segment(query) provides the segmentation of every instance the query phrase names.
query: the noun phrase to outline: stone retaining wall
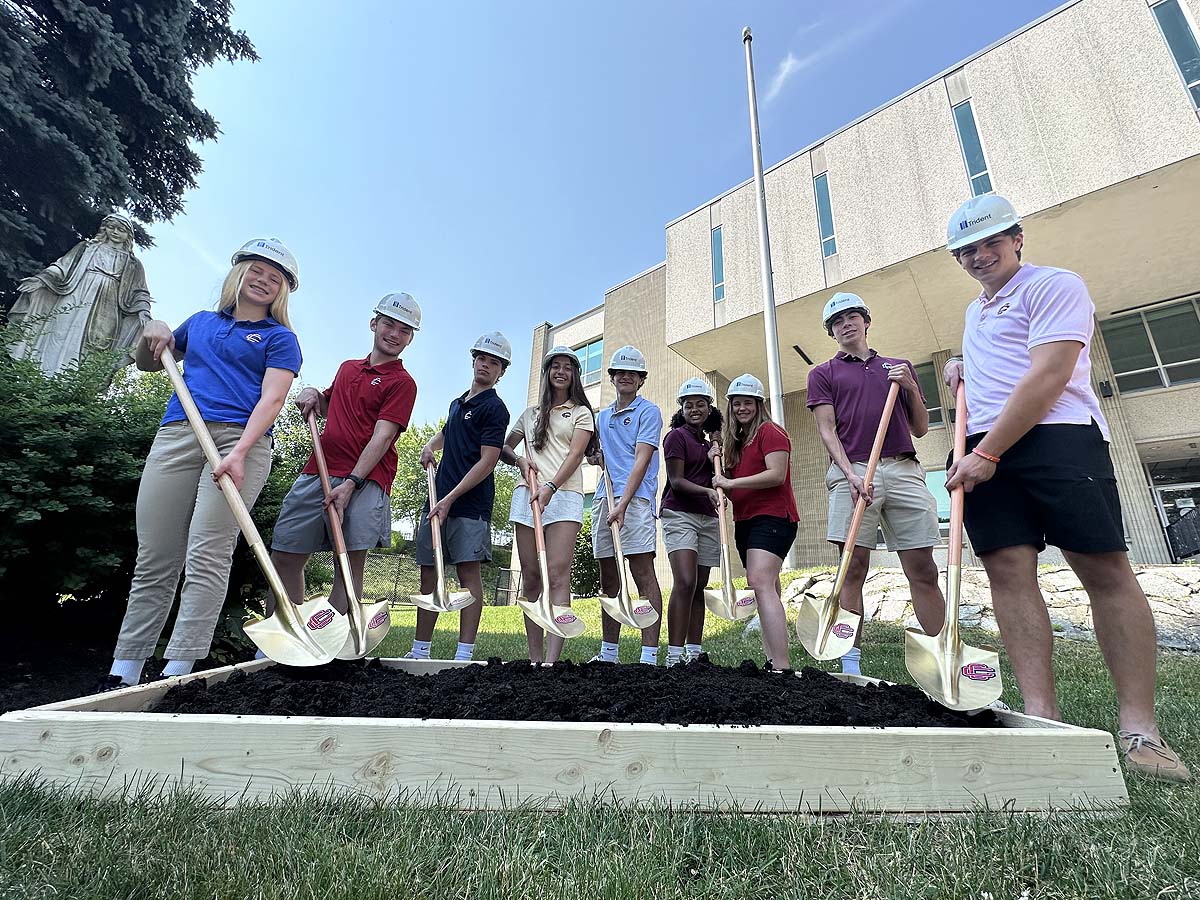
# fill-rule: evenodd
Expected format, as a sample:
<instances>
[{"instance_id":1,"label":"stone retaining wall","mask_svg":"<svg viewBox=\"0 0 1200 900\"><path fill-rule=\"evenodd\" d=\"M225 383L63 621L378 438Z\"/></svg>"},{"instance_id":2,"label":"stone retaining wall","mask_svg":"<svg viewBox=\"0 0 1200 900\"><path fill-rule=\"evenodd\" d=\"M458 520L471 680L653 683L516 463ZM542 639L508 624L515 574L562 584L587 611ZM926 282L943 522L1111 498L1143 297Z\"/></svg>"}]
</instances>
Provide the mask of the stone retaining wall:
<instances>
[{"instance_id":1,"label":"stone retaining wall","mask_svg":"<svg viewBox=\"0 0 1200 900\"><path fill-rule=\"evenodd\" d=\"M1135 571L1154 613L1160 646L1200 652L1200 566L1136 566ZM1078 580L1068 567L1039 570L1039 581L1056 634L1066 638L1095 639L1087 596ZM866 620L916 626L916 622L909 596L907 581L899 569L872 569L864 587L864 616ZM981 568L963 569L961 593L961 620L964 625L998 631L993 613L987 577ZM826 598L834 580L833 571L804 576L792 582L784 591L784 602L798 603L803 593Z\"/></svg>"}]
</instances>

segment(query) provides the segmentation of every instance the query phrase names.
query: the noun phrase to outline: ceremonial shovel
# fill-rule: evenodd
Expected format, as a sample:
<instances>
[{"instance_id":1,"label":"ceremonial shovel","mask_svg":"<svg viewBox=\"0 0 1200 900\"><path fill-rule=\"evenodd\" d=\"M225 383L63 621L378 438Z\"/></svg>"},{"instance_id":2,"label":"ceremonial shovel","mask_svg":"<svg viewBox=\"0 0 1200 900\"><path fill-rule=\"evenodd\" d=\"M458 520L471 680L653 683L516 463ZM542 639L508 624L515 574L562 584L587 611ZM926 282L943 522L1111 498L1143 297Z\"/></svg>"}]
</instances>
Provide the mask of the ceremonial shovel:
<instances>
[{"instance_id":1,"label":"ceremonial shovel","mask_svg":"<svg viewBox=\"0 0 1200 900\"><path fill-rule=\"evenodd\" d=\"M348 554L341 525L341 517L332 506L326 506L331 532L347 600L347 616L350 622L350 632L345 644L337 655L338 659L355 659L362 658L381 643L391 628L389 601L370 603L359 599L351 574ZM313 410L307 418L314 449L314 455L325 499L328 503L332 488L327 465L317 428L316 414Z\"/></svg>"},{"instance_id":2,"label":"ceremonial shovel","mask_svg":"<svg viewBox=\"0 0 1200 900\"><path fill-rule=\"evenodd\" d=\"M649 602L642 600L632 601L629 591L624 558L618 524L614 521L610 526L619 578L619 594L615 598L601 594L600 601L603 609L609 616L622 624L639 629L647 628L659 619L658 613ZM615 506L615 500L609 476L606 470L602 474L606 486L607 507L610 512ZM597 525L593 521L593 529Z\"/></svg>"},{"instance_id":3,"label":"ceremonial shovel","mask_svg":"<svg viewBox=\"0 0 1200 900\"><path fill-rule=\"evenodd\" d=\"M898 382L891 382L863 480L864 489L858 498L844 543L844 549L835 581L828 597L823 602L806 596L799 609L796 624L797 635L806 650L816 660L827 660L841 657L854 646L854 640L862 624L861 616L840 606L840 596L851 561L857 535L867 507L867 496L882 452L882 448L900 387Z\"/></svg>"},{"instance_id":4,"label":"ceremonial shovel","mask_svg":"<svg viewBox=\"0 0 1200 900\"><path fill-rule=\"evenodd\" d=\"M721 557L720 562L721 586L720 590L706 589L704 593L705 605L709 611L723 618L734 621L752 617L757 611L756 598L751 590L737 590L733 587L726 527L725 498L724 492L718 487L718 519L720 534ZM722 471L722 460L719 451L714 461L718 472Z\"/></svg>"},{"instance_id":5,"label":"ceremonial shovel","mask_svg":"<svg viewBox=\"0 0 1200 900\"><path fill-rule=\"evenodd\" d=\"M244 624L244 631L268 658L287 666L315 666L331 662L345 645L350 627L347 617L339 615L325 598L316 598L301 604L292 603L244 503L231 477L224 474L219 480L219 485L240 529L278 601L271 617ZM165 347L160 355L163 365L197 439L211 467L215 470L221 464L221 456L186 385L170 350Z\"/></svg>"},{"instance_id":6,"label":"ceremonial shovel","mask_svg":"<svg viewBox=\"0 0 1200 900\"><path fill-rule=\"evenodd\" d=\"M576 637L585 630L585 623L569 607L552 605L550 598L550 584L540 506L536 503L532 503L536 548L542 588L539 599L531 602L523 597L517 599L517 603L528 617L547 631L563 638ZM538 489L535 474L527 470L527 485L531 499L537 497Z\"/></svg>"},{"instance_id":7,"label":"ceremonial shovel","mask_svg":"<svg viewBox=\"0 0 1200 900\"><path fill-rule=\"evenodd\" d=\"M436 580L434 592L430 594L420 594L412 595L413 602L421 608L435 612L456 612L475 602L469 591L448 592L446 588L441 528L441 521L431 518L430 520ZM438 502L435 483L434 469L432 464L426 467L430 511Z\"/></svg>"},{"instance_id":8,"label":"ceremonial shovel","mask_svg":"<svg viewBox=\"0 0 1200 900\"><path fill-rule=\"evenodd\" d=\"M952 710L973 710L986 707L999 698L1002 692L999 657L994 648L963 645L959 633L959 606L961 578L962 533L965 498L964 487L960 485L952 491L947 561L946 610L945 622L940 632L932 636L912 627L905 630L905 662L910 675L931 698ZM957 389L953 457L956 462L965 455L967 411L964 384L960 381Z\"/></svg>"}]
</instances>

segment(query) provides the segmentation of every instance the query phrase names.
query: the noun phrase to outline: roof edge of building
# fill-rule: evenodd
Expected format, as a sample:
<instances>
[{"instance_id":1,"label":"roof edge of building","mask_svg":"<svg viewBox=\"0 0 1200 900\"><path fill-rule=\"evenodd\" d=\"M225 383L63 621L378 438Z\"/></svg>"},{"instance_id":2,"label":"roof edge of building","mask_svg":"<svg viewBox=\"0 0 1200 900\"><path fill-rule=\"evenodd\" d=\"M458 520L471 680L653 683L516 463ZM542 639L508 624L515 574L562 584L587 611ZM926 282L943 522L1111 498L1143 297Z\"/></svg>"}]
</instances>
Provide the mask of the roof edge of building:
<instances>
[{"instance_id":1,"label":"roof edge of building","mask_svg":"<svg viewBox=\"0 0 1200 900\"><path fill-rule=\"evenodd\" d=\"M661 268L665 267L667 263L665 259L659 263L655 264L640 272L611 287L604 291L605 296L651 273ZM605 305L602 302L601 306Z\"/></svg>"}]
</instances>

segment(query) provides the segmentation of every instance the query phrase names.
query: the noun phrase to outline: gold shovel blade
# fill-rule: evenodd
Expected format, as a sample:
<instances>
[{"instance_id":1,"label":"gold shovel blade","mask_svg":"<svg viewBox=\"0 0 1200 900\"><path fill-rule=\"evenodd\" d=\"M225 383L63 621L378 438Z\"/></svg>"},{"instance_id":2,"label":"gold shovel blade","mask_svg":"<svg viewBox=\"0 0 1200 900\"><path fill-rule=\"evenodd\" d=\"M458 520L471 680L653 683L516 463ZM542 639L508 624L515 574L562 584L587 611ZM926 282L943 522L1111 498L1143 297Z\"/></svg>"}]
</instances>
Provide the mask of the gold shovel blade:
<instances>
[{"instance_id":1,"label":"gold shovel blade","mask_svg":"<svg viewBox=\"0 0 1200 900\"><path fill-rule=\"evenodd\" d=\"M386 637L391 627L390 605L387 600L372 603L363 601L359 605L360 609L354 612L362 618L361 626L364 632L361 643L355 640L354 623L345 643L337 658L347 660L362 658L375 649ZM362 647L359 653L357 645Z\"/></svg>"},{"instance_id":2,"label":"gold shovel blade","mask_svg":"<svg viewBox=\"0 0 1200 900\"><path fill-rule=\"evenodd\" d=\"M532 602L518 597L517 604L531 620L547 631L564 638L575 637L583 633L586 627L584 622L570 607L560 606L552 606L540 600Z\"/></svg>"},{"instance_id":3,"label":"gold shovel blade","mask_svg":"<svg viewBox=\"0 0 1200 900\"><path fill-rule=\"evenodd\" d=\"M469 591L462 591L460 592L448 592L445 598L445 611L452 612L457 612L471 605L476 600Z\"/></svg>"},{"instance_id":4,"label":"gold shovel blade","mask_svg":"<svg viewBox=\"0 0 1200 900\"><path fill-rule=\"evenodd\" d=\"M633 628L641 628L637 621L631 612L627 612L626 607L620 597L611 597L601 594L600 601L602 608L607 615L621 624Z\"/></svg>"},{"instance_id":5,"label":"gold shovel blade","mask_svg":"<svg viewBox=\"0 0 1200 900\"><path fill-rule=\"evenodd\" d=\"M641 629L647 628L659 620L659 614L649 601L638 599L631 602L631 612L634 623L634 627Z\"/></svg>"},{"instance_id":6,"label":"gold shovel blade","mask_svg":"<svg viewBox=\"0 0 1200 900\"><path fill-rule=\"evenodd\" d=\"M964 711L981 709L999 699L1003 689L998 652L989 647L975 647L959 643L957 653L954 647L945 645L940 635L927 635L917 629L910 628L905 630L905 660L909 673L920 688L938 703L950 709Z\"/></svg>"},{"instance_id":7,"label":"gold shovel blade","mask_svg":"<svg viewBox=\"0 0 1200 900\"><path fill-rule=\"evenodd\" d=\"M816 660L828 660L840 658L854 646L855 639L861 626L861 617L841 607L836 597L830 597L820 600L806 596L798 610L796 629L797 636L808 654Z\"/></svg>"},{"instance_id":8,"label":"gold shovel blade","mask_svg":"<svg viewBox=\"0 0 1200 900\"><path fill-rule=\"evenodd\" d=\"M322 596L293 607L295 619L304 633L298 633L292 623L280 615L279 609L271 616L261 621L245 623L244 631L267 657L280 664L297 667L322 665L332 661L346 644L350 631L349 617L341 615Z\"/></svg>"}]
</instances>

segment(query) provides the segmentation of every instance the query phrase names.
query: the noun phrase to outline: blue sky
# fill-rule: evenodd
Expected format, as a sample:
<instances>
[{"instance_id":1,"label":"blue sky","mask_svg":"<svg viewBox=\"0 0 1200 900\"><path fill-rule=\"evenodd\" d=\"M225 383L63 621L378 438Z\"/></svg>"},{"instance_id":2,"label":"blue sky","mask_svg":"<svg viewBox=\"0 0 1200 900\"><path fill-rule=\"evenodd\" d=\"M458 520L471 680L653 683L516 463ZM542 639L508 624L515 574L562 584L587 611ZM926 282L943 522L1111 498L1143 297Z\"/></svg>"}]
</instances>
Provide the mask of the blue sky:
<instances>
[{"instance_id":1,"label":"blue sky","mask_svg":"<svg viewBox=\"0 0 1200 900\"><path fill-rule=\"evenodd\" d=\"M499 328L513 341L516 358L499 389L514 414L524 406L532 329L542 321L559 322L602 301L604 290L663 260L665 223L751 176L742 28L752 26L764 161L767 167L1056 7L1052 0L1019 0L987 5L945 0L810 2L538 2L504 3L241 0L233 19L254 40L262 61L203 70L193 82L198 102L219 120L223 136L199 149L206 167L181 216L151 228L158 245L142 254L158 316L177 326L191 311L212 306L233 249L252 237L277 236L293 249L301 264L301 286L290 307L306 359L300 382L326 386L342 360L369 352L372 305L387 291L408 290L422 303L425 325L403 357L420 386L414 422L437 420L470 380L469 345L482 332Z\"/></svg>"}]
</instances>

